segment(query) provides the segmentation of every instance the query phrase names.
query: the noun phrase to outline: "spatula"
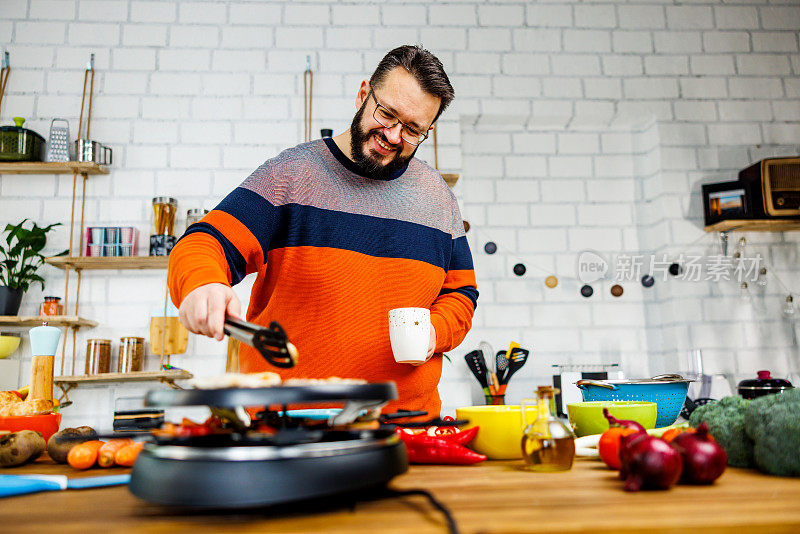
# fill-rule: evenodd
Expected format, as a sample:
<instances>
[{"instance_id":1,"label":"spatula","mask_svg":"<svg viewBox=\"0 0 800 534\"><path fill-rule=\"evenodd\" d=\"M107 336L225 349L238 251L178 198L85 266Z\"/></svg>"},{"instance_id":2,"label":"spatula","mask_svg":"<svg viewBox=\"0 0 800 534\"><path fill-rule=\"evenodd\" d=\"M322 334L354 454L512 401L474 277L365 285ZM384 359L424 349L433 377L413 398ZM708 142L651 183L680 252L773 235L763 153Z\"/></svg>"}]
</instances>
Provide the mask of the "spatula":
<instances>
[{"instance_id":1,"label":"spatula","mask_svg":"<svg viewBox=\"0 0 800 534\"><path fill-rule=\"evenodd\" d=\"M487 369L486 364L483 358L483 354L481 350L474 350L465 355L465 359L468 367L476 378L483 389L484 393L488 395L489 393L487 377Z\"/></svg>"},{"instance_id":2,"label":"spatula","mask_svg":"<svg viewBox=\"0 0 800 534\"><path fill-rule=\"evenodd\" d=\"M507 384L512 376L521 368L523 367L527 360L529 353L528 349L517 348L513 348L511 357L508 361L508 368L503 377L503 383Z\"/></svg>"}]
</instances>

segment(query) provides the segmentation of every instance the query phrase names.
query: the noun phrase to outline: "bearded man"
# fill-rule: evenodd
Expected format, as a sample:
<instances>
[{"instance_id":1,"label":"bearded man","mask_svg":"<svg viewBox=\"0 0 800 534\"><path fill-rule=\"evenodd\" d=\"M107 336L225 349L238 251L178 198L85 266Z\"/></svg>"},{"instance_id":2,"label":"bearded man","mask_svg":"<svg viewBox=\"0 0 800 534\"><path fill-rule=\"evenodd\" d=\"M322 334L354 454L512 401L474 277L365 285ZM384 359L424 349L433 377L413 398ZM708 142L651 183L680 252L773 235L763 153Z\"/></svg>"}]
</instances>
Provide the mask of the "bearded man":
<instances>
[{"instance_id":1,"label":"bearded man","mask_svg":"<svg viewBox=\"0 0 800 534\"><path fill-rule=\"evenodd\" d=\"M418 46L402 46L385 55L370 78L361 83L356 98L357 110L349 130L335 137L311 141L286 150L259 167L200 222L191 226L170 254L168 284L183 324L192 332L222 340L225 314L239 318L241 304L231 288L249 273L256 273L246 320L263 326L278 321L300 353L299 364L289 369L272 369L254 348L242 345L239 363L241 372L276 371L284 378L358 378L373 382L395 381L399 398L386 409L423 410L436 417L442 407L437 389L442 367L441 354L459 345L470 328L478 297L473 266L457 201L437 170L413 156L426 139L437 119L454 97L454 91L439 59ZM424 365L396 363L389 340L388 311L406 307L429 308L431 324L428 352Z\"/></svg>"}]
</instances>

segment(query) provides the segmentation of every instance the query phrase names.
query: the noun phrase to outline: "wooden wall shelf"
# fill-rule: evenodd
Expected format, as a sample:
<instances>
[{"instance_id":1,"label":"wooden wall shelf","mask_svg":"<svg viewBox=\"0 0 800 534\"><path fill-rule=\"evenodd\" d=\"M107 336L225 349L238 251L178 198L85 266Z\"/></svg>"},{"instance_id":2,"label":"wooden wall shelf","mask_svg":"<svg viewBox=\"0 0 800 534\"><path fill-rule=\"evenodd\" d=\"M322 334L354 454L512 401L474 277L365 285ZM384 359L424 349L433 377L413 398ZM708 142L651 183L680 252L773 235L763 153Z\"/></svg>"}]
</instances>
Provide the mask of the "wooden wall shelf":
<instances>
[{"instance_id":1,"label":"wooden wall shelf","mask_svg":"<svg viewBox=\"0 0 800 534\"><path fill-rule=\"evenodd\" d=\"M46 322L49 326L62 327L94 327L98 326L98 322L75 316L62 315L58 316L0 316L0 327L31 327L40 326Z\"/></svg>"},{"instance_id":2,"label":"wooden wall shelf","mask_svg":"<svg viewBox=\"0 0 800 534\"><path fill-rule=\"evenodd\" d=\"M55 385L64 384L81 384L121 382L162 381L166 381L170 382L176 380L190 379L194 376L187 371L174 369L162 371L143 371L123 373L105 373L92 375L55 376L54 381Z\"/></svg>"},{"instance_id":3,"label":"wooden wall shelf","mask_svg":"<svg viewBox=\"0 0 800 534\"><path fill-rule=\"evenodd\" d=\"M142 256L120 257L78 257L59 256L55 257L46 258L46 263L60 269L87 270L111 270L126 269L143 270L166 269L168 265L168 256Z\"/></svg>"},{"instance_id":4,"label":"wooden wall shelf","mask_svg":"<svg viewBox=\"0 0 800 534\"><path fill-rule=\"evenodd\" d=\"M63 393L61 398L62 402L69 401L68 393L73 389L83 385L104 384L130 382L158 381L166 384L173 388L180 388L175 383L176 380L182 380L194 378L192 374L184 370L170 369L172 370L152 371L144 371L124 373L106 373L95 375L84 375L58 376L54 378L54 385L58 387Z\"/></svg>"},{"instance_id":5,"label":"wooden wall shelf","mask_svg":"<svg viewBox=\"0 0 800 534\"><path fill-rule=\"evenodd\" d=\"M109 169L94 162L0 162L0 174L70 174L75 173L91 175L109 174Z\"/></svg>"},{"instance_id":6,"label":"wooden wall shelf","mask_svg":"<svg viewBox=\"0 0 800 534\"><path fill-rule=\"evenodd\" d=\"M763 232L772 232L795 231L800 230L800 220L796 219L770 219L766 220L728 220L719 222L704 228L706 232L748 231Z\"/></svg>"}]
</instances>

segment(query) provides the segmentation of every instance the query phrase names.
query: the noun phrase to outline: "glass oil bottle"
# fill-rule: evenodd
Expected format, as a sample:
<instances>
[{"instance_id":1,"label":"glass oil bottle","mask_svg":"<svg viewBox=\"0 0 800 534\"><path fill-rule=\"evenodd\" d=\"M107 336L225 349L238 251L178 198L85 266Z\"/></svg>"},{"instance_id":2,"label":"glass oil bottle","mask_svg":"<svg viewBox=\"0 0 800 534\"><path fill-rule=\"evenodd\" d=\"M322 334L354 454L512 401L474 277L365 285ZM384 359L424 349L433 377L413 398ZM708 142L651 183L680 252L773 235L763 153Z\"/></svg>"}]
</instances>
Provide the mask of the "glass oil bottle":
<instances>
[{"instance_id":1,"label":"glass oil bottle","mask_svg":"<svg viewBox=\"0 0 800 534\"><path fill-rule=\"evenodd\" d=\"M571 468L575 454L574 434L569 427L554 415L554 397L558 390L550 386L539 386L537 390L537 399L526 399L521 402L521 410L523 430L523 435L521 445L525 468L532 471L541 472L565 471Z\"/></svg>"}]
</instances>

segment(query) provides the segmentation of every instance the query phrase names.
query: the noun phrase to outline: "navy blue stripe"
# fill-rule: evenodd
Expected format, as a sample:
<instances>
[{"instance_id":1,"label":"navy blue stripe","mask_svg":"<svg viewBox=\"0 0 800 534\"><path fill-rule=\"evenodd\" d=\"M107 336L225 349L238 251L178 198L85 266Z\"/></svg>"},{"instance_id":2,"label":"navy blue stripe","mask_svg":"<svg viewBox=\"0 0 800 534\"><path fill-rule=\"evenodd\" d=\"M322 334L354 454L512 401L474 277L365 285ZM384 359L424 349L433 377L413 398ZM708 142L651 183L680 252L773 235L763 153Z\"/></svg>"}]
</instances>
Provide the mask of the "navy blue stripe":
<instances>
[{"instance_id":1,"label":"navy blue stripe","mask_svg":"<svg viewBox=\"0 0 800 534\"><path fill-rule=\"evenodd\" d=\"M280 224L281 215L278 209L260 195L246 188L238 187L225 197L215 209L225 212L234 217L247 228L260 244L265 260L275 228Z\"/></svg>"},{"instance_id":2,"label":"navy blue stripe","mask_svg":"<svg viewBox=\"0 0 800 534\"><path fill-rule=\"evenodd\" d=\"M472 257L466 236L462 236L453 240L452 247L453 250L449 266L447 270L474 270Z\"/></svg>"},{"instance_id":3,"label":"navy blue stripe","mask_svg":"<svg viewBox=\"0 0 800 534\"><path fill-rule=\"evenodd\" d=\"M373 179L386 180L386 181L395 179L401 176L406 170L409 164L407 164L396 171L386 178L378 178L366 175L358 164L351 160L343 153L332 139L328 137L323 138L326 145L334 157L347 169L351 172L363 177Z\"/></svg>"},{"instance_id":4,"label":"navy blue stripe","mask_svg":"<svg viewBox=\"0 0 800 534\"><path fill-rule=\"evenodd\" d=\"M452 289L443 288L438 295L442 295L452 293L459 293L469 298L473 305L473 308L477 308L478 290L473 286L466 286L458 288Z\"/></svg>"},{"instance_id":5,"label":"navy blue stripe","mask_svg":"<svg viewBox=\"0 0 800 534\"><path fill-rule=\"evenodd\" d=\"M411 222L329 210L295 204L289 204L279 207L283 224L273 235L270 248L305 246L329 247L353 251L376 257L413 259L425 262L447 270L450 260L452 239L450 235L439 230Z\"/></svg>"},{"instance_id":6,"label":"navy blue stripe","mask_svg":"<svg viewBox=\"0 0 800 534\"><path fill-rule=\"evenodd\" d=\"M210 224L203 222L198 222L190 226L182 238L193 233L204 233L210 235L220 242L226 257L227 262L231 273L231 284L234 285L240 282L246 275L246 262L244 258L235 246L220 232Z\"/></svg>"},{"instance_id":7,"label":"navy blue stripe","mask_svg":"<svg viewBox=\"0 0 800 534\"><path fill-rule=\"evenodd\" d=\"M446 270L451 269L453 247L461 242L462 238L454 240L450 234L420 224L392 219L349 213L296 204L275 206L253 191L240 187L227 196L216 208L229 214L241 222L253 235L262 247L265 260L268 251L278 248L302 246L328 247L358 252L375 257L402 258L422 261ZM463 254L463 249L460 245L455 248ZM466 247L466 238L462 243Z\"/></svg>"}]
</instances>

